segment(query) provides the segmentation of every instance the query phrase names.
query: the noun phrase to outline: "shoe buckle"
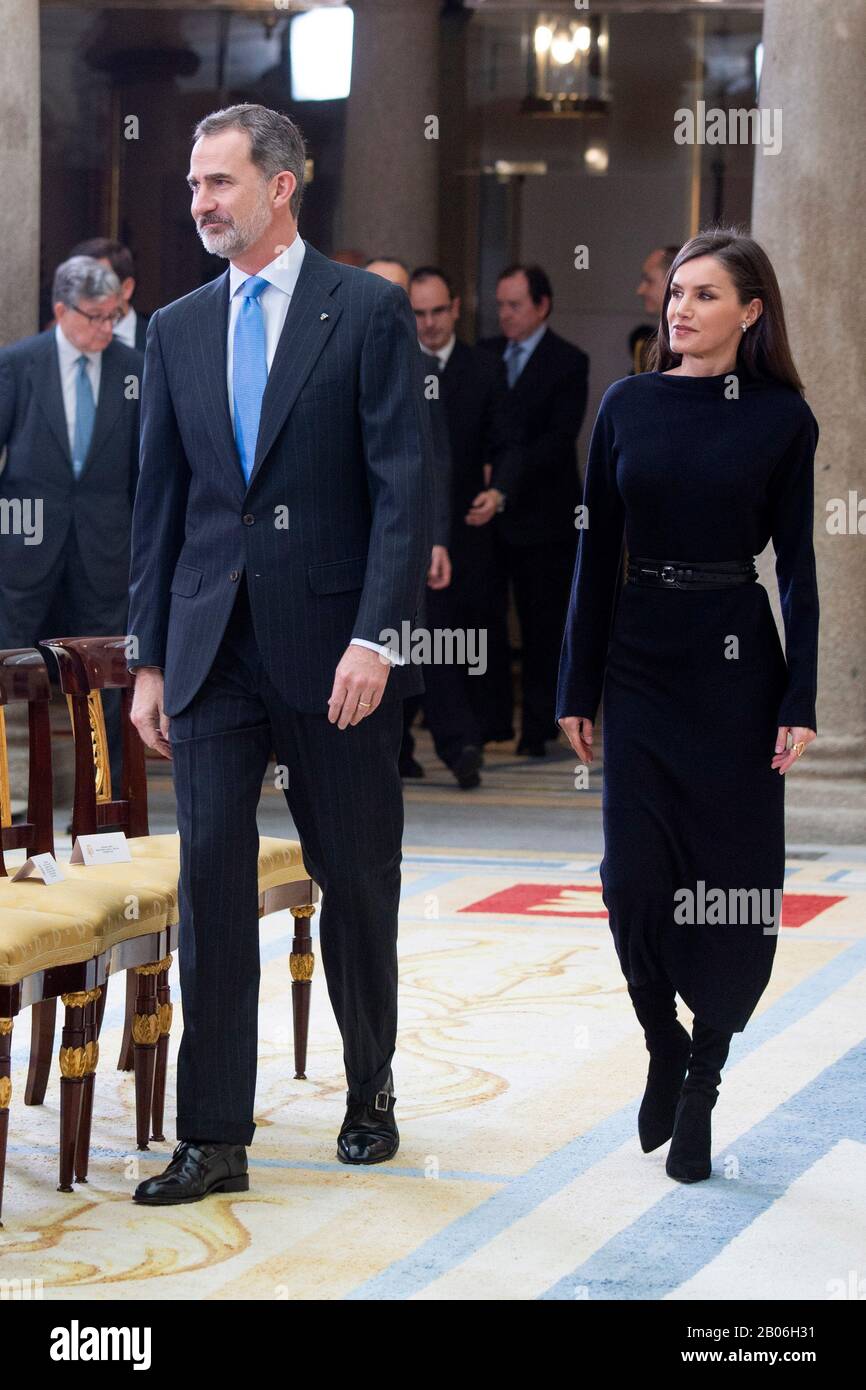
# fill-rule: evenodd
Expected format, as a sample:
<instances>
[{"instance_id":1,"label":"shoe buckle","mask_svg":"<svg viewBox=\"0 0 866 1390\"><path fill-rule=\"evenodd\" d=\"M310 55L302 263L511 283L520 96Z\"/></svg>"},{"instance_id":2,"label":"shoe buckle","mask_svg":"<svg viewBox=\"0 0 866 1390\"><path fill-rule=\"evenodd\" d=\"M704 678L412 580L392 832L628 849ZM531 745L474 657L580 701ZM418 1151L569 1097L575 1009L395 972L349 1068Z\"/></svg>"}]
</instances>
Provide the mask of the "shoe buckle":
<instances>
[{"instance_id":1,"label":"shoe buckle","mask_svg":"<svg viewBox=\"0 0 866 1390\"><path fill-rule=\"evenodd\" d=\"M389 1107L390 1098L390 1093L385 1091L379 1091L374 1098L374 1109L377 1111L387 1112Z\"/></svg>"},{"instance_id":2,"label":"shoe buckle","mask_svg":"<svg viewBox=\"0 0 866 1390\"><path fill-rule=\"evenodd\" d=\"M672 565L664 565L660 571L660 576L663 582L670 584L676 583L676 568Z\"/></svg>"}]
</instances>

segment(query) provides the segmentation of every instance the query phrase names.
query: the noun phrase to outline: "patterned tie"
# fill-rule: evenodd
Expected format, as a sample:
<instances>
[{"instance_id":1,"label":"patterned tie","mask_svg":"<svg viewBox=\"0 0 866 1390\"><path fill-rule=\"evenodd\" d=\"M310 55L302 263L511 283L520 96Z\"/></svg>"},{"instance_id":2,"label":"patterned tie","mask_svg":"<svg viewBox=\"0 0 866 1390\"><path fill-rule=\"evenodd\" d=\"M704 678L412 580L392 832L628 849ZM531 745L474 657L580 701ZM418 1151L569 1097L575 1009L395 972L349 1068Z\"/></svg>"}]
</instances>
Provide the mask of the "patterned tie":
<instances>
[{"instance_id":1,"label":"patterned tie","mask_svg":"<svg viewBox=\"0 0 866 1390\"><path fill-rule=\"evenodd\" d=\"M245 478L248 483L254 464L262 401L268 377L265 326L259 297L269 282L257 276L251 276L240 285L236 293L242 299L235 326L233 345L233 369L234 429L238 452Z\"/></svg>"},{"instance_id":2,"label":"patterned tie","mask_svg":"<svg viewBox=\"0 0 866 1390\"><path fill-rule=\"evenodd\" d=\"M522 357L524 345L518 342L511 342L506 350L505 356L508 384L509 388L513 388L522 368Z\"/></svg>"},{"instance_id":3,"label":"patterned tie","mask_svg":"<svg viewBox=\"0 0 866 1390\"><path fill-rule=\"evenodd\" d=\"M78 372L76 379L76 407L72 457L72 463L75 480L79 478L83 470L91 442L95 417L95 405L91 382L87 371L88 359L83 353L77 358Z\"/></svg>"}]
</instances>

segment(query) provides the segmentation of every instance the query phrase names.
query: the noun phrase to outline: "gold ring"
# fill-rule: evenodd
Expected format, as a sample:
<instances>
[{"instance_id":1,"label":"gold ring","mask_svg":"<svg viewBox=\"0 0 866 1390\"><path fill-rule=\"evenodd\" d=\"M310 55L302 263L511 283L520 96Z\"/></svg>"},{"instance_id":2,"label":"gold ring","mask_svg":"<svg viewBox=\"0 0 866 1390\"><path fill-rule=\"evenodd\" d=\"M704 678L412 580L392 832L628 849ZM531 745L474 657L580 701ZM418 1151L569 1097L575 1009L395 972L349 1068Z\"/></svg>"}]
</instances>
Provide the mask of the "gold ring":
<instances>
[{"instance_id":1,"label":"gold ring","mask_svg":"<svg viewBox=\"0 0 866 1390\"><path fill-rule=\"evenodd\" d=\"M798 758L802 756L805 746L805 741L799 741L793 745L793 750Z\"/></svg>"},{"instance_id":2,"label":"gold ring","mask_svg":"<svg viewBox=\"0 0 866 1390\"><path fill-rule=\"evenodd\" d=\"M372 702L368 702L360 701L359 699L359 706L366 707L370 707L370 706Z\"/></svg>"}]
</instances>

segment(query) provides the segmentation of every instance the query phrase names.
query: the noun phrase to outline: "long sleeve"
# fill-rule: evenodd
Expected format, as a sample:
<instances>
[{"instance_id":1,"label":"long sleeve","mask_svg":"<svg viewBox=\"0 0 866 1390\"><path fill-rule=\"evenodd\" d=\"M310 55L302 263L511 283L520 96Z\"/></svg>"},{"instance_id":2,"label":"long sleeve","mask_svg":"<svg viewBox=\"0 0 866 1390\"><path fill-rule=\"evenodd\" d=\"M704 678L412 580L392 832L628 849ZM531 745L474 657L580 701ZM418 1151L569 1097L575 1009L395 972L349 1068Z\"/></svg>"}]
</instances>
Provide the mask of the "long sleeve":
<instances>
[{"instance_id":1,"label":"long sleeve","mask_svg":"<svg viewBox=\"0 0 866 1390\"><path fill-rule=\"evenodd\" d=\"M137 653L129 663L131 670L140 665L164 668L170 601L170 584L183 542L190 474L166 377L159 334L159 311L150 319L143 377L138 484L133 512L130 586L129 633L138 639Z\"/></svg>"},{"instance_id":2,"label":"long sleeve","mask_svg":"<svg viewBox=\"0 0 866 1390\"><path fill-rule=\"evenodd\" d=\"M372 515L366 575L352 637L378 643L384 630L401 631L402 621L414 622L429 566L433 517L433 460L429 408L423 393L423 367L415 323L407 295L399 287L388 286L375 305L362 349L359 406Z\"/></svg>"},{"instance_id":3,"label":"long sleeve","mask_svg":"<svg viewBox=\"0 0 866 1390\"><path fill-rule=\"evenodd\" d=\"M624 526L624 506L616 483L616 446L607 393L601 404L589 445L583 500L588 523L581 531L560 661L556 708L556 719L572 716L595 718L601 698L609 636L622 550Z\"/></svg>"},{"instance_id":4,"label":"long sleeve","mask_svg":"<svg viewBox=\"0 0 866 1390\"><path fill-rule=\"evenodd\" d=\"M788 448L773 471L768 488L772 539L776 555L776 572L784 627L788 679L778 716L778 726L802 726L816 731L816 707L819 607L813 539L814 489L814 456L819 430L813 415L809 410Z\"/></svg>"},{"instance_id":5,"label":"long sleeve","mask_svg":"<svg viewBox=\"0 0 866 1390\"><path fill-rule=\"evenodd\" d=\"M491 464L491 485L497 488L512 500L522 480L524 464L521 433L512 408L502 365L496 360L496 371L491 380L484 413L484 461Z\"/></svg>"}]
</instances>

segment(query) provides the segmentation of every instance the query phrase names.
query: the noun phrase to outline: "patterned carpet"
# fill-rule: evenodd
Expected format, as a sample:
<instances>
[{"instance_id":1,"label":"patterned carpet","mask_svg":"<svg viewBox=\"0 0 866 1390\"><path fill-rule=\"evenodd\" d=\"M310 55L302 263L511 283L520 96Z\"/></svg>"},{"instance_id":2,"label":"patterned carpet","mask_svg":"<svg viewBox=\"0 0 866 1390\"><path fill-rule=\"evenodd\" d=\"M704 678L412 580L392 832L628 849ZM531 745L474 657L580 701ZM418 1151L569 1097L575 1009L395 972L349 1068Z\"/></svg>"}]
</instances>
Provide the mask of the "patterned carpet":
<instances>
[{"instance_id":1,"label":"patterned carpet","mask_svg":"<svg viewBox=\"0 0 866 1390\"><path fill-rule=\"evenodd\" d=\"M176 1003L166 1113L168 1142L141 1156L134 1149L133 1076L116 1072L124 989L113 982L102 1035L89 1183L70 1194L57 1193L58 1088L54 1075L43 1107L23 1107L30 1023L23 1018L13 1036L13 1093L1 1250L3 1279L41 1279L45 1299L727 1299L833 1299L863 1265L866 1202L865 851L812 849L789 856L782 932L773 979L747 1032L736 1036L714 1116L714 1177L689 1189L665 1177L665 1149L643 1156L635 1132L647 1059L613 951L600 896L598 853L553 851L575 819L570 756L533 765L500 748L489 759L483 788L459 794L424 749L428 778L407 788L407 842L400 928L401 977L399 1045L394 1069L401 1147L394 1161L367 1170L345 1168L333 1155L346 1094L339 1041L319 964L314 977L308 1081L292 1079L289 968L291 917L277 913L263 921L257 1131L250 1152L251 1191L178 1208L140 1209L130 1199L135 1183L162 1168L173 1147L175 1055L183 1020L175 960L171 979ZM551 820L551 838L528 833L523 848L495 849L498 815L508 827L532 805ZM155 770L155 830L170 827L170 788ZM270 794L262 802L262 831L289 834L285 817ZM597 787L581 795L581 813L598 841ZM451 806L452 840L442 842L437 799ZM428 812L437 833L419 839Z\"/></svg>"}]
</instances>

